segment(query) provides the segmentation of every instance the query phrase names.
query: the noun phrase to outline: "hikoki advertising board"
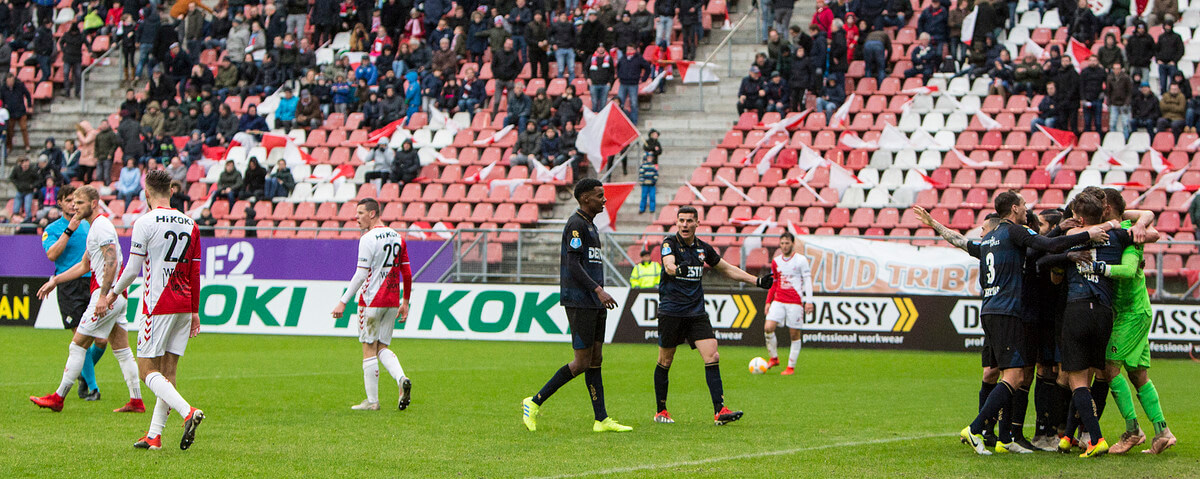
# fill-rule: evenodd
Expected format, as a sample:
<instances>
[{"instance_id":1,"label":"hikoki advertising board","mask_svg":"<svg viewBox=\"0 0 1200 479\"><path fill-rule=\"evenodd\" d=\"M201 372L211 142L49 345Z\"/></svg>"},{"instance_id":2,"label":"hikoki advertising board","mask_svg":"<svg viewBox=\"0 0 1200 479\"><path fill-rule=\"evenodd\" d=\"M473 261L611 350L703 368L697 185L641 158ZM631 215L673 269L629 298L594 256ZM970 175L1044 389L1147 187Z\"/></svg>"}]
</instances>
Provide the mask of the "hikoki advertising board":
<instances>
[{"instance_id":1,"label":"hikoki advertising board","mask_svg":"<svg viewBox=\"0 0 1200 479\"><path fill-rule=\"evenodd\" d=\"M395 323L393 338L407 338L571 342L570 332L564 309L559 304L559 286L432 284L416 284L410 299L410 311L407 321ZM345 290L348 281L306 281L228 279L201 283L200 318L203 332L357 337L357 304L349 304L341 318L333 318L330 314ZM62 328L56 301L49 296L41 308L36 328ZM131 287L126 319L134 330L140 308L140 281ZM607 326L605 340L611 342L617 323L617 313L613 312ZM626 288L609 288L620 309L627 294Z\"/></svg>"}]
</instances>

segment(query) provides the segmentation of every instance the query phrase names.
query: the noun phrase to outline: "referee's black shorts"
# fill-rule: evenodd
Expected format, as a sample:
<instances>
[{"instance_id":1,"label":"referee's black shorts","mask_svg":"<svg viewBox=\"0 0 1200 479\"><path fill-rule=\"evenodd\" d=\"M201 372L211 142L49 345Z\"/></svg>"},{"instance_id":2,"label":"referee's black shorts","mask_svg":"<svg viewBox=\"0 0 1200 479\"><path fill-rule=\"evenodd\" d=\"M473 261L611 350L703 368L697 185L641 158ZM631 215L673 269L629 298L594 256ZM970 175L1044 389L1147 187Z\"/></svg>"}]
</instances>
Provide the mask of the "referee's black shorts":
<instances>
[{"instance_id":1,"label":"referee's black shorts","mask_svg":"<svg viewBox=\"0 0 1200 479\"><path fill-rule=\"evenodd\" d=\"M57 297L61 318L65 329L73 329L77 327L89 304L91 295L90 288L91 278L83 277L57 285Z\"/></svg>"},{"instance_id":2,"label":"referee's black shorts","mask_svg":"<svg viewBox=\"0 0 1200 479\"><path fill-rule=\"evenodd\" d=\"M679 317L659 314L657 318L659 325L659 346L665 348L674 348L686 341L694 350L696 341L716 338L707 314L696 316Z\"/></svg>"},{"instance_id":3,"label":"referee's black shorts","mask_svg":"<svg viewBox=\"0 0 1200 479\"><path fill-rule=\"evenodd\" d=\"M1000 369L1023 368L1031 360L1026 339L1026 323L1016 316L985 314L981 316L984 333L984 344L981 360L982 366Z\"/></svg>"},{"instance_id":4,"label":"referee's black shorts","mask_svg":"<svg viewBox=\"0 0 1200 479\"><path fill-rule=\"evenodd\" d=\"M1079 371L1091 368L1101 369L1105 368L1106 348L1112 332L1113 312L1110 307L1091 301L1077 301L1068 303L1064 312L1060 345L1063 371Z\"/></svg>"},{"instance_id":5,"label":"referee's black shorts","mask_svg":"<svg viewBox=\"0 0 1200 479\"><path fill-rule=\"evenodd\" d=\"M572 334L573 349L578 350L590 348L597 342L603 342L606 329L607 310L603 309L564 307Z\"/></svg>"}]
</instances>

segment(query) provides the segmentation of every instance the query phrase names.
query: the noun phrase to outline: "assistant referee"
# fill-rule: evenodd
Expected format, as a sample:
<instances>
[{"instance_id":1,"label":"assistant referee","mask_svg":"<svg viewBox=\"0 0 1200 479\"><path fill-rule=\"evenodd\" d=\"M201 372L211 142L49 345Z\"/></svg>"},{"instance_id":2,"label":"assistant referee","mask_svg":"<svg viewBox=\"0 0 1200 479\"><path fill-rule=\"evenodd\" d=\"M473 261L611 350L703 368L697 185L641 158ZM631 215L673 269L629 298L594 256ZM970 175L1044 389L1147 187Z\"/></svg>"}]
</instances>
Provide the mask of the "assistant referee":
<instances>
[{"instance_id":1,"label":"assistant referee","mask_svg":"<svg viewBox=\"0 0 1200 479\"><path fill-rule=\"evenodd\" d=\"M87 221L76 217L76 209L72 196L76 188L67 184L58 189L57 204L62 208L62 217L45 227L42 238L43 245L47 258L55 263L55 275L61 274L81 261L86 249L86 240L90 226ZM89 272L79 278L58 285L57 300L62 321L64 328L74 330L78 325L85 312L90 301L90 287L93 275ZM99 391L94 376L94 362L102 357L107 345L107 339L96 339L85 356L83 369L78 390L79 397L88 400L99 400Z\"/></svg>"},{"instance_id":2,"label":"assistant referee","mask_svg":"<svg viewBox=\"0 0 1200 479\"><path fill-rule=\"evenodd\" d=\"M601 373L602 349L606 327L607 309L615 309L616 301L603 289L604 277L600 237L592 219L604 210L606 200L602 183L596 179L588 178L577 182L573 194L580 206L567 221L563 233L560 257L560 302L564 307L572 335L574 360L560 368L535 396L525 398L522 403L524 424L531 431L536 431L536 421L542 404L561 387L582 373L592 402L595 422L593 428L595 432L625 432L633 429L617 422L607 414Z\"/></svg>"},{"instance_id":3,"label":"assistant referee","mask_svg":"<svg viewBox=\"0 0 1200 479\"><path fill-rule=\"evenodd\" d=\"M715 424L722 425L741 419L743 411L730 411L724 404L723 388L720 376L718 346L708 315L705 311L702 279L707 266L729 278L768 290L774 282L770 274L761 277L756 277L724 261L713 247L694 236L699 221L697 208L684 205L677 212L676 234L665 239L661 247L663 270L659 291L659 301L656 314L659 325L659 356L654 376L657 410L654 421L660 423L674 423L666 408L669 370L678 345L686 342L699 351L705 363L705 374L713 405Z\"/></svg>"}]
</instances>

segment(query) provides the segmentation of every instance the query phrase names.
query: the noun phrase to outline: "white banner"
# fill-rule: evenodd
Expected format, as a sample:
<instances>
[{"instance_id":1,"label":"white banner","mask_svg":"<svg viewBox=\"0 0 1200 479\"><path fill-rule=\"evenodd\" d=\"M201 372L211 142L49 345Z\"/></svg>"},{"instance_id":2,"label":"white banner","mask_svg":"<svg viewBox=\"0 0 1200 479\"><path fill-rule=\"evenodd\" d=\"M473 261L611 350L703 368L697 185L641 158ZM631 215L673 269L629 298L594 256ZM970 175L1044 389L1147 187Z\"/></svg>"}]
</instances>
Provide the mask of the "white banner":
<instances>
[{"instance_id":1,"label":"white banner","mask_svg":"<svg viewBox=\"0 0 1200 479\"><path fill-rule=\"evenodd\" d=\"M498 340L571 342L569 328L564 309L559 305L559 286L416 284L411 297L408 321L395 324L393 338ZM252 280L233 280L203 283L200 312L203 332L303 335L356 337L358 333L356 321L357 307L349 304L343 317L335 319L330 315L348 282L325 281ZM39 313L36 328L62 329L56 298L48 297ZM605 340L610 343L629 289L612 288L607 291L617 300L618 306L608 321ZM132 323L141 307L138 283L130 291L127 319Z\"/></svg>"},{"instance_id":2,"label":"white banner","mask_svg":"<svg viewBox=\"0 0 1200 479\"><path fill-rule=\"evenodd\" d=\"M900 243L850 238L819 236L798 236L796 247L810 259L815 291L847 293L879 293L933 295L979 296L978 260L957 248L936 246L930 247L918 247Z\"/></svg>"}]
</instances>

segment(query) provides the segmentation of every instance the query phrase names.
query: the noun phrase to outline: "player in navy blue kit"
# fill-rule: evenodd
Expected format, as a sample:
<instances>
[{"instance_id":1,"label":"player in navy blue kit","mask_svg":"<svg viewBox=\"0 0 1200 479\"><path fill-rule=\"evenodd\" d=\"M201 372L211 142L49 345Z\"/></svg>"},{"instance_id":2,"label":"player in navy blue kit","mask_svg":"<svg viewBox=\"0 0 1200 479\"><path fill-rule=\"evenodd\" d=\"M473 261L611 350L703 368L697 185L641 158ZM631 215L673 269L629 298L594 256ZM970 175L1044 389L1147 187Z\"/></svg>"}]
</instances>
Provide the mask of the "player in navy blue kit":
<instances>
[{"instance_id":1,"label":"player in navy blue kit","mask_svg":"<svg viewBox=\"0 0 1200 479\"><path fill-rule=\"evenodd\" d=\"M1023 198L1015 192L1009 191L998 194L994 201L997 213L1003 216L1001 223L978 244L968 244L972 256L980 257L980 273L983 289L981 315L985 342L983 356L984 365L1000 369L1002 379L989 395L975 420L960 433L962 439L980 454L989 454L982 436L985 424L994 418L999 426L999 435L995 451L1027 453L1032 451L1014 442L1010 421L1013 395L1023 380L1023 369L1028 361L1035 360L1028 353L1025 337L1025 329L1020 318L1023 312L1022 301L1026 248L1057 253L1092 239L1098 240L1106 236L1102 228L1094 227L1078 233L1051 239L1040 236L1025 225L1027 209Z\"/></svg>"},{"instance_id":2,"label":"player in navy blue kit","mask_svg":"<svg viewBox=\"0 0 1200 479\"><path fill-rule=\"evenodd\" d=\"M574 353L574 360L560 368L535 396L523 399L523 422L530 431L536 431L536 421L542 404L563 385L582 373L593 405L595 422L592 431L599 432L613 431L622 432L633 430L609 417L606 411L601 373L602 349L606 327L607 309L613 309L617 303L603 288L604 279L600 237L592 219L604 210L606 200L602 183L595 179L587 178L578 182L574 189L574 195L580 206L567 221L562 240L560 268L560 302L564 306L571 330Z\"/></svg>"},{"instance_id":3,"label":"player in navy blue kit","mask_svg":"<svg viewBox=\"0 0 1200 479\"><path fill-rule=\"evenodd\" d=\"M694 207L685 206L678 209L676 234L666 238L661 247L663 271L659 288L659 301L656 315L659 326L659 355L654 377L657 411L654 420L659 423L674 423L666 408L669 369L672 363L677 346L686 342L699 351L704 361L706 377L713 406L715 424L722 425L741 419L743 412L730 410L725 406L719 367L718 345L708 316L705 311L702 281L706 268L711 268L731 279L769 290L773 282L773 275L756 277L724 261L713 247L694 236L699 223L698 212Z\"/></svg>"}]
</instances>

